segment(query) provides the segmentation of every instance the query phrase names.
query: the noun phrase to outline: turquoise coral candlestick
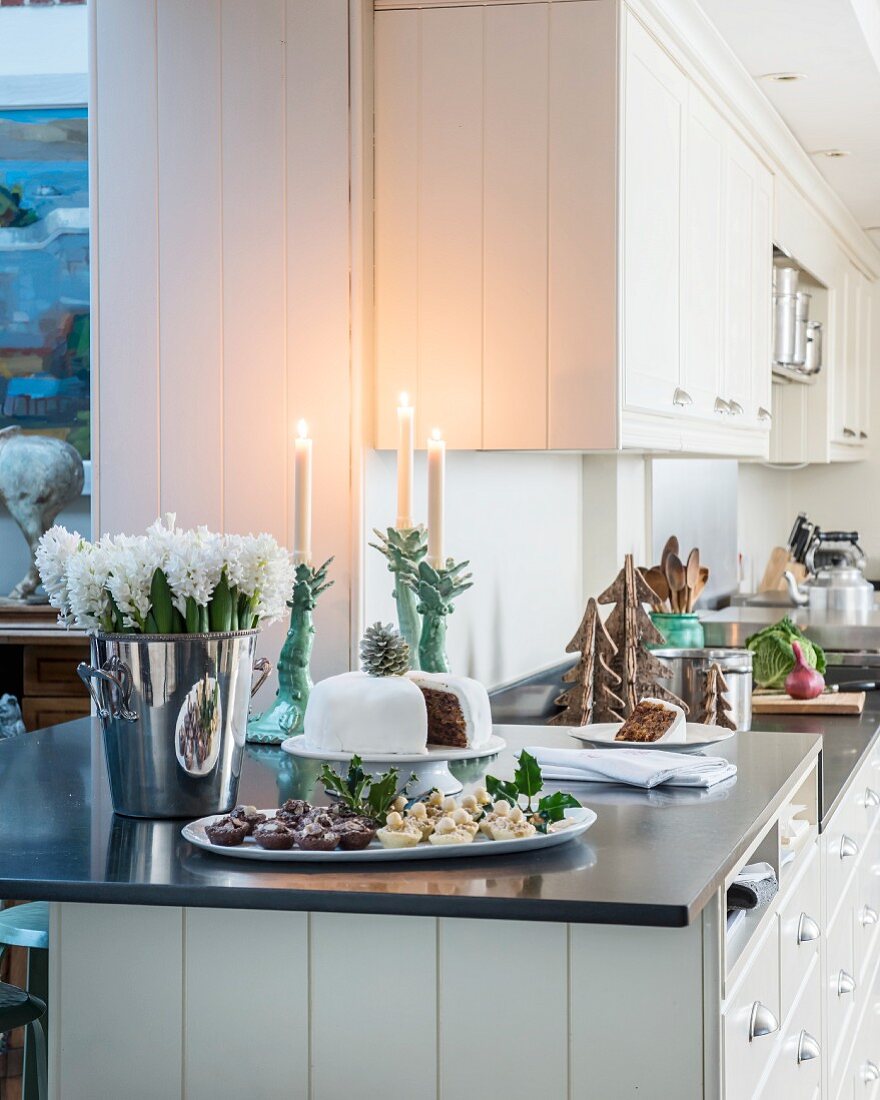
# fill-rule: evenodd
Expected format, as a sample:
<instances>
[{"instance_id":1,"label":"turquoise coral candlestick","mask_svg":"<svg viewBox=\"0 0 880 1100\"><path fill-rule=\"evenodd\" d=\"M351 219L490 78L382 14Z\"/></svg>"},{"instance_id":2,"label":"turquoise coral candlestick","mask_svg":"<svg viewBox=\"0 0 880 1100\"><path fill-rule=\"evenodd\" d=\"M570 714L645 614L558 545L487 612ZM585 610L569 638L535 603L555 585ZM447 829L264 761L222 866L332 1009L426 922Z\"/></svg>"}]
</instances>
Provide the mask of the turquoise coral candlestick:
<instances>
[{"instance_id":1,"label":"turquoise coral candlestick","mask_svg":"<svg viewBox=\"0 0 880 1100\"><path fill-rule=\"evenodd\" d=\"M417 605L416 595L409 583L407 578L416 572L427 551L427 535L424 527L420 525L409 529L388 528L384 534L378 529L373 530L379 541L370 545L386 557L389 571L394 575L394 597L397 610L400 633L409 646L411 669L420 668L419 649L422 625Z\"/></svg>"},{"instance_id":2,"label":"turquoise coral candlestick","mask_svg":"<svg viewBox=\"0 0 880 1100\"><path fill-rule=\"evenodd\" d=\"M464 573L469 561L456 563L451 559L447 559L446 565L435 569L424 560L406 574L406 584L417 599L417 609L422 616L422 626L419 644L419 659L421 670L428 672L449 672L449 666L445 648L447 616L453 612L452 601L472 586L471 573Z\"/></svg>"},{"instance_id":3,"label":"turquoise coral candlestick","mask_svg":"<svg viewBox=\"0 0 880 1100\"><path fill-rule=\"evenodd\" d=\"M316 569L305 563L297 564L292 599L287 603L291 610L290 625L278 662L278 688L274 702L267 711L249 722L247 741L266 744L279 744L291 735L302 732L304 715L312 685L310 666L315 630L312 615L318 597L335 582L326 579L332 557Z\"/></svg>"}]
</instances>

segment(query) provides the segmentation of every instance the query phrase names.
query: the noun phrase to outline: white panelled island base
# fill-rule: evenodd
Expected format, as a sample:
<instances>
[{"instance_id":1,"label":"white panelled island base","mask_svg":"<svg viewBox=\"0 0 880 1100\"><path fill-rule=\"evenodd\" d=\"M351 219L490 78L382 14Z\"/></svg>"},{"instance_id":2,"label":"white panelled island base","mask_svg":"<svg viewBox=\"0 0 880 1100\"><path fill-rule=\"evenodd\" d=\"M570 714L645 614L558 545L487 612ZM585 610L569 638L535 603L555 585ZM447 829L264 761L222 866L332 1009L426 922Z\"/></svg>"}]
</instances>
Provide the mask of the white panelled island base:
<instances>
[{"instance_id":1,"label":"white panelled island base","mask_svg":"<svg viewBox=\"0 0 880 1100\"><path fill-rule=\"evenodd\" d=\"M335 1100L350 1096L529 1098L606 1097L702 1097L702 921L683 929L650 929L520 921L61 903L53 906L53 1097L59 1100L94 1100L98 1097L209 1100L246 1095L253 1100Z\"/></svg>"}]
</instances>

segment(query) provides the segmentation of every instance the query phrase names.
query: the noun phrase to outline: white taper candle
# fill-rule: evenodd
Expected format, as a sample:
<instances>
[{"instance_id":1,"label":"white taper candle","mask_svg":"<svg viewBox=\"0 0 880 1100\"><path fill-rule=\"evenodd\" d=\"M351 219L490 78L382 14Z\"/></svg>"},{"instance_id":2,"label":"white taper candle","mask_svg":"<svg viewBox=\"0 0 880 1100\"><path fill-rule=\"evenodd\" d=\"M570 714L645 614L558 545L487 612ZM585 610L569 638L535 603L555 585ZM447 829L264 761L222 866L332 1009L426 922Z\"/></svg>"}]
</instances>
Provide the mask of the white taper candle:
<instances>
[{"instance_id":1,"label":"white taper candle","mask_svg":"<svg viewBox=\"0 0 880 1100\"><path fill-rule=\"evenodd\" d=\"M427 443L428 475L428 543L427 556L429 564L435 568L441 568L445 563L443 548L444 524L445 470L445 456L446 446L438 429L434 429Z\"/></svg>"},{"instance_id":2,"label":"white taper candle","mask_svg":"<svg viewBox=\"0 0 880 1100\"><path fill-rule=\"evenodd\" d=\"M305 420L299 420L297 427L298 434L295 440L294 471L294 561L298 563L311 563L312 501L312 441L308 436L308 426Z\"/></svg>"},{"instance_id":3,"label":"white taper candle","mask_svg":"<svg viewBox=\"0 0 880 1100\"><path fill-rule=\"evenodd\" d=\"M397 410L398 424L397 481L397 510L396 527L400 530L406 530L413 527L412 507L413 497L413 458L414 436L414 409L409 402L408 396L405 392L400 394L399 403Z\"/></svg>"}]
</instances>

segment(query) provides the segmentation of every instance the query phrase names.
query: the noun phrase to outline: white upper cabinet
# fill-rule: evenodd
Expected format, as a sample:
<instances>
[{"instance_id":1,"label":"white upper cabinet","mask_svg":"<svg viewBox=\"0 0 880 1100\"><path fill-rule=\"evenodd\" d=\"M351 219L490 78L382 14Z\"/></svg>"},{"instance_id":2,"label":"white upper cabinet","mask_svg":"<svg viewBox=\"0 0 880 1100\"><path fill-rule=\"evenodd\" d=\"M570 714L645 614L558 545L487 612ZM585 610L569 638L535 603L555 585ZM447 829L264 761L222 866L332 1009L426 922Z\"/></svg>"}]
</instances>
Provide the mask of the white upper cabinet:
<instances>
[{"instance_id":1,"label":"white upper cabinet","mask_svg":"<svg viewBox=\"0 0 880 1100\"><path fill-rule=\"evenodd\" d=\"M398 8L375 13L375 444L394 446L397 394L406 389L417 405L417 440L441 426L451 447L474 449L650 449L765 456L768 433L758 407L768 407L772 176L666 47L618 0L572 0L568 2Z\"/></svg>"},{"instance_id":2,"label":"white upper cabinet","mask_svg":"<svg viewBox=\"0 0 880 1100\"><path fill-rule=\"evenodd\" d=\"M669 415L675 411L680 379L681 239L682 169L688 88L686 76L634 18L627 18L623 102L623 159L622 164L623 222L622 231L623 327L624 399L626 408Z\"/></svg>"}]
</instances>

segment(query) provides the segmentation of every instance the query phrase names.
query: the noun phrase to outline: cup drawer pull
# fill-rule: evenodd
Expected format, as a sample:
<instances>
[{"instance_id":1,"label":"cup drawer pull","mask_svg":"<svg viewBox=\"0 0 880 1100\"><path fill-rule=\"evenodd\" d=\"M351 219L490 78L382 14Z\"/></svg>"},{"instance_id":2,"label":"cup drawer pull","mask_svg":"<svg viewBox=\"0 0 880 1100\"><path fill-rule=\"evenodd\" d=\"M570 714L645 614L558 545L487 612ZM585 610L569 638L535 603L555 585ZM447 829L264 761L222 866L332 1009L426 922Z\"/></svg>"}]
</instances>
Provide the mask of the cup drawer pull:
<instances>
[{"instance_id":1,"label":"cup drawer pull","mask_svg":"<svg viewBox=\"0 0 880 1100\"><path fill-rule=\"evenodd\" d=\"M820 928L816 921L811 918L804 912L802 912L799 919L797 934L797 941L798 945L815 941L820 937Z\"/></svg>"},{"instance_id":2,"label":"cup drawer pull","mask_svg":"<svg viewBox=\"0 0 880 1100\"><path fill-rule=\"evenodd\" d=\"M854 977L841 968L838 975L837 992L839 997L845 995L851 994L855 991L856 985Z\"/></svg>"},{"instance_id":3,"label":"cup drawer pull","mask_svg":"<svg viewBox=\"0 0 880 1100\"><path fill-rule=\"evenodd\" d=\"M820 1056L820 1045L816 1038L804 1029L800 1033L798 1044L797 1057L797 1063L813 1060Z\"/></svg>"},{"instance_id":4,"label":"cup drawer pull","mask_svg":"<svg viewBox=\"0 0 880 1100\"><path fill-rule=\"evenodd\" d=\"M870 787L865 790L864 801L866 808L874 809L880 805L880 795Z\"/></svg>"},{"instance_id":5,"label":"cup drawer pull","mask_svg":"<svg viewBox=\"0 0 880 1100\"><path fill-rule=\"evenodd\" d=\"M878 912L868 905L865 905L862 910L860 916L860 922L864 927L868 927L876 925L878 921Z\"/></svg>"},{"instance_id":6,"label":"cup drawer pull","mask_svg":"<svg viewBox=\"0 0 880 1100\"><path fill-rule=\"evenodd\" d=\"M770 1009L760 1001L755 1001L752 1007L749 1028L749 1042L779 1031L779 1023L776 1017Z\"/></svg>"},{"instance_id":7,"label":"cup drawer pull","mask_svg":"<svg viewBox=\"0 0 880 1100\"><path fill-rule=\"evenodd\" d=\"M844 834L841 838L840 845L840 858L844 859L853 857L857 855L859 851L859 847L856 841L850 837Z\"/></svg>"},{"instance_id":8,"label":"cup drawer pull","mask_svg":"<svg viewBox=\"0 0 880 1100\"><path fill-rule=\"evenodd\" d=\"M863 1080L865 1084L875 1083L880 1077L880 1069L875 1062L869 1060L863 1064L862 1071Z\"/></svg>"}]
</instances>

